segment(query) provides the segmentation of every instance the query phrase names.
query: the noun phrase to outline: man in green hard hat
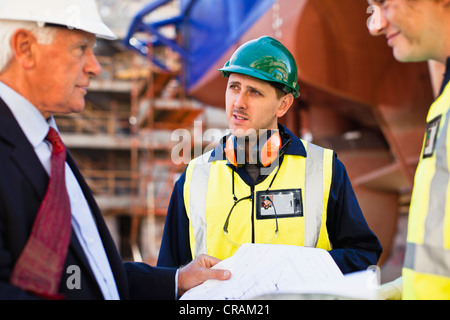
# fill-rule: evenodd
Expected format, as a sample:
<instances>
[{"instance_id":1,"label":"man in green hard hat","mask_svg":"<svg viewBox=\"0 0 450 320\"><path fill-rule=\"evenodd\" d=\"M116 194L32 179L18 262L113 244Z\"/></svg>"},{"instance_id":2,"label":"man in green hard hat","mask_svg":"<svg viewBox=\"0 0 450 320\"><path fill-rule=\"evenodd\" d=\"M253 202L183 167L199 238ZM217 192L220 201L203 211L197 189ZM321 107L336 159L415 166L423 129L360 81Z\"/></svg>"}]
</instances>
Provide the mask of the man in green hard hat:
<instances>
[{"instance_id":1,"label":"man in green hard hat","mask_svg":"<svg viewBox=\"0 0 450 320\"><path fill-rule=\"evenodd\" d=\"M315 247L327 250L344 273L367 269L371 265L376 265L382 250L379 241L369 228L360 209L345 169L332 150L325 149L298 138L286 128L277 122L286 113L299 95L297 68L294 58L284 45L275 39L266 36L248 42L239 47L220 72L229 79L226 91L226 112L230 133L223 138L215 149L191 161L174 187L168 213L158 262L159 266L181 266L203 253L222 259L232 256L243 243L265 243Z\"/></svg>"}]
</instances>

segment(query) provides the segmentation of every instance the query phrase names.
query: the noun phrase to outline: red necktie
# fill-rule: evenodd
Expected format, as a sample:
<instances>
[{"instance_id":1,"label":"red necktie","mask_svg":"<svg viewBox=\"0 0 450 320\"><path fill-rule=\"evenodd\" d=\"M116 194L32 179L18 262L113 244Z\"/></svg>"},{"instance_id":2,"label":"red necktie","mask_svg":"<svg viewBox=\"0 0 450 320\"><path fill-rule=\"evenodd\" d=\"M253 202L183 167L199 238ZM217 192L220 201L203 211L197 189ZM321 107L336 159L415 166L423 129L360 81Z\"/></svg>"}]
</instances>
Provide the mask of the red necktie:
<instances>
[{"instance_id":1,"label":"red necktie","mask_svg":"<svg viewBox=\"0 0 450 320\"><path fill-rule=\"evenodd\" d=\"M22 252L13 269L10 280L12 284L42 296L53 298L58 298L58 290L65 261L71 233L71 216L70 203L65 183L65 169L66 149L56 130L51 127L46 138L52 145L51 164L51 172L46 193L38 211L30 236Z\"/></svg>"}]
</instances>

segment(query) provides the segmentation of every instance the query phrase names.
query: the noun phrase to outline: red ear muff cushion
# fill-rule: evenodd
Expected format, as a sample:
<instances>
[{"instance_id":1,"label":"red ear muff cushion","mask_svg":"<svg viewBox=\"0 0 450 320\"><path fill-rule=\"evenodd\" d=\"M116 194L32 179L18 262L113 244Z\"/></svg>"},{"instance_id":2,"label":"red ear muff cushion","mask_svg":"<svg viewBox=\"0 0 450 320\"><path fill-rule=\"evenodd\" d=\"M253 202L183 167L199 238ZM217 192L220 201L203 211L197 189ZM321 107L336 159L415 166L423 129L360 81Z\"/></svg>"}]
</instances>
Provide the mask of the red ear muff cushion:
<instances>
[{"instance_id":1,"label":"red ear muff cushion","mask_svg":"<svg viewBox=\"0 0 450 320\"><path fill-rule=\"evenodd\" d=\"M225 147L225 155L229 162L235 166L237 166L237 162L236 158L235 147L236 141L235 143L235 138L233 135L229 135L231 136L227 139Z\"/></svg>"},{"instance_id":2,"label":"red ear muff cushion","mask_svg":"<svg viewBox=\"0 0 450 320\"><path fill-rule=\"evenodd\" d=\"M278 157L278 153L282 146L282 141L279 133L278 132L274 132L267 140L260 150L260 162L263 167L267 167L268 166Z\"/></svg>"}]
</instances>

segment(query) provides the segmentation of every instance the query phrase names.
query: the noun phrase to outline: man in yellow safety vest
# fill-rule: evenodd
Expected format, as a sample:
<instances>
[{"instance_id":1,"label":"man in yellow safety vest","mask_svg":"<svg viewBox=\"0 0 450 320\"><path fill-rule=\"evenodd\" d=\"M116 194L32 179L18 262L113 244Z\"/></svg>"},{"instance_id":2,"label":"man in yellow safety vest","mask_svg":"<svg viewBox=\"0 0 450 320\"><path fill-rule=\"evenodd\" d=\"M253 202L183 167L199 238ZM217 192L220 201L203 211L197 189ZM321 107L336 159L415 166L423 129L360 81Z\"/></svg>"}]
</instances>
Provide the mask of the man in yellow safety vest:
<instances>
[{"instance_id":1,"label":"man in yellow safety vest","mask_svg":"<svg viewBox=\"0 0 450 320\"><path fill-rule=\"evenodd\" d=\"M285 114L299 95L297 68L294 58L284 45L275 39L266 36L248 42L240 46L220 71L228 80L226 92L226 114L231 133L223 138L215 149L191 161L184 173L175 185L170 203L158 262L159 266L179 266L195 258L198 254L205 253L220 259L228 258L244 243L266 243L315 247L328 250L343 273L366 269L369 265L376 265L381 253L381 245L368 226L361 211L344 167L332 150L322 148L298 138L286 128L278 123L278 119Z\"/></svg>"},{"instance_id":2,"label":"man in yellow safety vest","mask_svg":"<svg viewBox=\"0 0 450 320\"><path fill-rule=\"evenodd\" d=\"M373 6L372 15L369 25L369 30L372 35L385 35L396 59L402 62L412 62L432 60L448 65L439 96L431 106L426 119L427 124L421 156L416 172L410 208L406 250L402 278L395 283L403 282L402 299L450 299L450 186L450 150L449 146L450 136L449 124L450 110L450 31L450 0L369 0L369 4Z\"/></svg>"}]
</instances>

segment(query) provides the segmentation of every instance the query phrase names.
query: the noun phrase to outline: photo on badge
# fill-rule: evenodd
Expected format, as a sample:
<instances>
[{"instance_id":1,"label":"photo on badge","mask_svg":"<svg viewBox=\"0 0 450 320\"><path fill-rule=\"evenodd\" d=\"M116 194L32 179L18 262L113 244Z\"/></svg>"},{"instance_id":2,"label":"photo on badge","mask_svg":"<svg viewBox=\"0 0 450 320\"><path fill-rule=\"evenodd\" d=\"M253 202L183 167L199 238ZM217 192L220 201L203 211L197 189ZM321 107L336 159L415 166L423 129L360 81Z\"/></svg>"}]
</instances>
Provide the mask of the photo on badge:
<instances>
[{"instance_id":1,"label":"photo on badge","mask_svg":"<svg viewBox=\"0 0 450 320\"><path fill-rule=\"evenodd\" d=\"M301 189L287 189L285 190L276 190L258 191L256 194L257 203L256 214L257 219L268 219L292 217L303 217Z\"/></svg>"}]
</instances>

